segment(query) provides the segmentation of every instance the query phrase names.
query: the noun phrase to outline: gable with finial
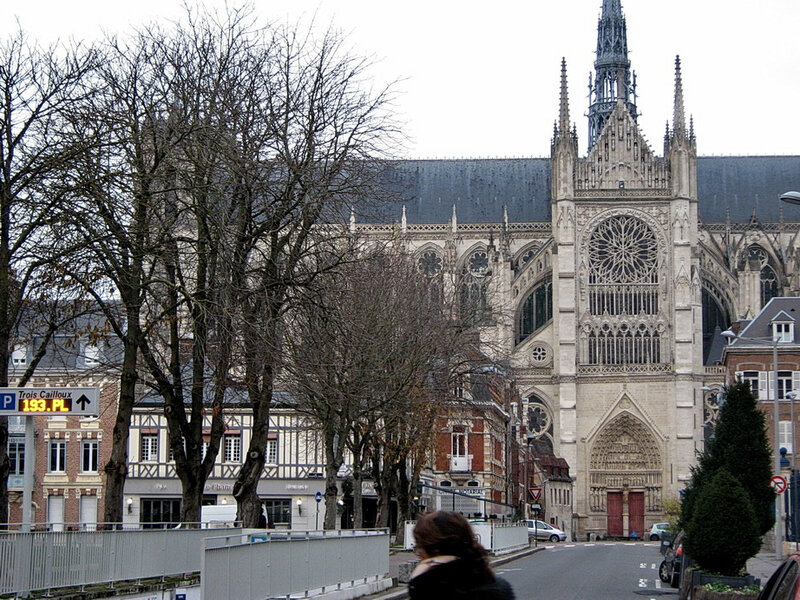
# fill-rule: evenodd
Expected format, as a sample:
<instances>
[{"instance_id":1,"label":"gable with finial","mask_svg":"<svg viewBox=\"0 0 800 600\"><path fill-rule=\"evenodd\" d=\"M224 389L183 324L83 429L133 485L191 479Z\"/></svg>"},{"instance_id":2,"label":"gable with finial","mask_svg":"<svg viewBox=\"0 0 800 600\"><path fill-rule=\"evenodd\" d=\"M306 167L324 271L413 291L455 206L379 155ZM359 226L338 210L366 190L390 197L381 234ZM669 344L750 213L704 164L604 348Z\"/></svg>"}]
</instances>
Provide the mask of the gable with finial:
<instances>
[{"instance_id":1,"label":"gable with finial","mask_svg":"<svg viewBox=\"0 0 800 600\"><path fill-rule=\"evenodd\" d=\"M576 197L648 197L669 195L669 172L667 162L664 158L655 156L623 101L618 99L616 105L587 157L579 160L575 170L575 187Z\"/></svg>"}]
</instances>

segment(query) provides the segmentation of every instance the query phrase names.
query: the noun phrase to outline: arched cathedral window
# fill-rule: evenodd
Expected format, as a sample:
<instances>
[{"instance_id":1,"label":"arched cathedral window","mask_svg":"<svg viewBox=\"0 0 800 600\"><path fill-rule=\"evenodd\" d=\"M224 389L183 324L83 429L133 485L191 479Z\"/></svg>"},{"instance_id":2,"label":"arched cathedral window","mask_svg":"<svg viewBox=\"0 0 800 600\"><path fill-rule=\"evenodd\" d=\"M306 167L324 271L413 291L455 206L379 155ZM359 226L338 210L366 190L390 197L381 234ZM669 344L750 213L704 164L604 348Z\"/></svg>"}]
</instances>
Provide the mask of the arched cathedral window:
<instances>
[{"instance_id":1,"label":"arched cathedral window","mask_svg":"<svg viewBox=\"0 0 800 600\"><path fill-rule=\"evenodd\" d=\"M518 320L518 344L552 320L552 278L547 278L532 290L523 303Z\"/></svg>"},{"instance_id":2,"label":"arched cathedral window","mask_svg":"<svg viewBox=\"0 0 800 600\"><path fill-rule=\"evenodd\" d=\"M764 249L757 245L753 245L748 248L748 259L750 263L760 267L760 299L762 307L766 305L772 297L780 296L778 275L770 263L770 259L769 255Z\"/></svg>"},{"instance_id":3,"label":"arched cathedral window","mask_svg":"<svg viewBox=\"0 0 800 600\"><path fill-rule=\"evenodd\" d=\"M659 259L658 244L654 231L642 220L630 215L619 215L602 221L592 233L588 242L588 313L592 317L586 328L587 353L584 359L590 364L606 365L658 363L662 362L661 349L661 332L654 319L659 313L660 306L659 287Z\"/></svg>"},{"instance_id":4,"label":"arched cathedral window","mask_svg":"<svg viewBox=\"0 0 800 600\"><path fill-rule=\"evenodd\" d=\"M715 332L721 332L727 329L730 324L730 319L720 299L724 297L717 286L709 281L704 281L702 291L703 339L703 364L713 364L714 360L719 360L720 356L711 356L711 352L715 336Z\"/></svg>"},{"instance_id":5,"label":"arched cathedral window","mask_svg":"<svg viewBox=\"0 0 800 600\"><path fill-rule=\"evenodd\" d=\"M768 264L767 264L762 267L760 275L760 281L761 301L762 307L766 305L771 298L780 296L779 292L778 279L774 269Z\"/></svg>"},{"instance_id":6,"label":"arched cathedral window","mask_svg":"<svg viewBox=\"0 0 800 600\"><path fill-rule=\"evenodd\" d=\"M429 286L429 292L432 299L442 300L443 290L442 280L443 272L443 260L441 255L434 250L425 250L417 256L417 268L420 274L427 279Z\"/></svg>"},{"instance_id":7,"label":"arched cathedral window","mask_svg":"<svg viewBox=\"0 0 800 600\"><path fill-rule=\"evenodd\" d=\"M460 292L460 313L463 320L475 324L479 323L486 318L488 311L488 298L489 260L486 250L476 250L468 256L462 269Z\"/></svg>"},{"instance_id":8,"label":"arched cathedral window","mask_svg":"<svg viewBox=\"0 0 800 600\"><path fill-rule=\"evenodd\" d=\"M553 432L553 418L550 410L544 401L536 395L532 395L527 399L528 405L527 409L526 422L527 434L532 439L543 440L551 450L553 446L552 442Z\"/></svg>"}]
</instances>

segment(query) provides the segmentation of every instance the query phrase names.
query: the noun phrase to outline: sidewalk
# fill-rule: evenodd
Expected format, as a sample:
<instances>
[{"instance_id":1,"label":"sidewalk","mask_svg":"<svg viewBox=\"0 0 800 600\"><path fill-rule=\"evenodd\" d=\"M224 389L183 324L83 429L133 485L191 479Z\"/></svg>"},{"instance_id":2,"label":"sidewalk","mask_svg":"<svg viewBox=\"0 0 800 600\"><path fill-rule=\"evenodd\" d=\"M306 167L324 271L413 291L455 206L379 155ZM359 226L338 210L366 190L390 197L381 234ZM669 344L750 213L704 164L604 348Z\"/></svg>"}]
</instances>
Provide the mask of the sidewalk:
<instances>
[{"instance_id":1,"label":"sidewalk","mask_svg":"<svg viewBox=\"0 0 800 600\"><path fill-rule=\"evenodd\" d=\"M761 586L763 587L769 578L777 568L784 560L776 558L774 547L764 546L756 556L747 561L746 569L749 574L761 579ZM784 543L784 558L790 554L796 552L796 545L793 543Z\"/></svg>"}]
</instances>

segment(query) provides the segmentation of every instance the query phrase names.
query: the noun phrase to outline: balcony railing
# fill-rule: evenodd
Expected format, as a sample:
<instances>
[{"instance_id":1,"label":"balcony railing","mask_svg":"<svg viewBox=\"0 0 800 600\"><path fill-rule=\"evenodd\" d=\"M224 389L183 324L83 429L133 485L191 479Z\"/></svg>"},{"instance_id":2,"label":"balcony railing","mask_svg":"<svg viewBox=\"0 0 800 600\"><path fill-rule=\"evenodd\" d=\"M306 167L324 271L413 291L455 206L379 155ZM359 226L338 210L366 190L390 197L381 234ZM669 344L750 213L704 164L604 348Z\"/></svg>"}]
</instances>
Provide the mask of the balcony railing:
<instances>
[{"instance_id":1,"label":"balcony railing","mask_svg":"<svg viewBox=\"0 0 800 600\"><path fill-rule=\"evenodd\" d=\"M450 470L457 472L467 472L472 470L472 456L455 456L450 458Z\"/></svg>"}]
</instances>

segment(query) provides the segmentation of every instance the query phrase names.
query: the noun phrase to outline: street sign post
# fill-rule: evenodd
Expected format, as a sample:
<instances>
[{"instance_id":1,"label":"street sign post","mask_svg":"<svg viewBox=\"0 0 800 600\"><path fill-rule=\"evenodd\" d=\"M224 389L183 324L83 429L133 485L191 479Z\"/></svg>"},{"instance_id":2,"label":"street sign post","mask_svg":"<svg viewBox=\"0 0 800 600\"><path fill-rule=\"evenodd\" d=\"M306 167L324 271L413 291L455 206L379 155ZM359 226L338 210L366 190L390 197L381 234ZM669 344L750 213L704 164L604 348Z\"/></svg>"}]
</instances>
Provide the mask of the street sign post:
<instances>
[{"instance_id":1,"label":"street sign post","mask_svg":"<svg viewBox=\"0 0 800 600\"><path fill-rule=\"evenodd\" d=\"M787 479L780 475L776 475L771 478L771 482L772 486L778 494L782 493L786 490L787 486Z\"/></svg>"},{"instance_id":2,"label":"street sign post","mask_svg":"<svg viewBox=\"0 0 800 600\"><path fill-rule=\"evenodd\" d=\"M0 388L0 416L15 416L52 415L75 416L97 416L99 412L99 388L79 387L50 388L42 387L30 387L12 388Z\"/></svg>"},{"instance_id":3,"label":"street sign post","mask_svg":"<svg viewBox=\"0 0 800 600\"><path fill-rule=\"evenodd\" d=\"M83 416L99 416L99 388L81 387L64 387L60 388L42 387L2 387L0 391L0 416L25 416L25 460L23 478L22 531L30 531L32 519L32 509L35 455L34 432L34 416L40 415Z\"/></svg>"},{"instance_id":4,"label":"street sign post","mask_svg":"<svg viewBox=\"0 0 800 600\"><path fill-rule=\"evenodd\" d=\"M318 490L315 495L316 508L315 523L315 529L319 529L318 525L319 515L319 507L323 497L322 493Z\"/></svg>"}]
</instances>

